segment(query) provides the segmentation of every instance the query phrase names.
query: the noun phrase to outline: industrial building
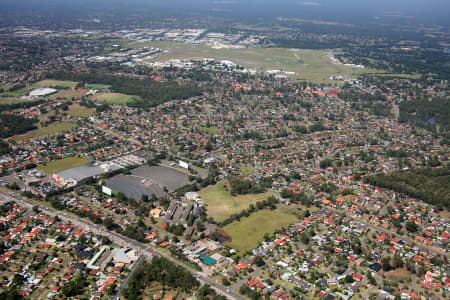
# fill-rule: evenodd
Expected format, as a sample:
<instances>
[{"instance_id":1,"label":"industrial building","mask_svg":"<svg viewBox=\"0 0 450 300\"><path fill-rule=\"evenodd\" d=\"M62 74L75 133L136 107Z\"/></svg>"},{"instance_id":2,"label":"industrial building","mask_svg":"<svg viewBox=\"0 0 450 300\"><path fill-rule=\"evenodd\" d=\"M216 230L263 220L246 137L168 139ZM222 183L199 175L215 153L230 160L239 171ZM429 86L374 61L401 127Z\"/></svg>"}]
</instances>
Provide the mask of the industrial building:
<instances>
[{"instance_id":1,"label":"industrial building","mask_svg":"<svg viewBox=\"0 0 450 300\"><path fill-rule=\"evenodd\" d=\"M76 186L82 183L86 180L90 178L95 178L100 177L105 174L122 168L121 166L112 162L97 162L73 168L54 174L53 177L57 183L66 187Z\"/></svg>"},{"instance_id":2,"label":"industrial building","mask_svg":"<svg viewBox=\"0 0 450 300\"><path fill-rule=\"evenodd\" d=\"M135 155L126 155L128 156L121 157L111 161L103 162L96 162L82 166L77 167L73 168L54 174L53 177L56 182L61 185L68 187L76 186L81 184L88 179L93 178L99 178L108 173L124 168L140 164L144 162L144 159Z\"/></svg>"}]
</instances>

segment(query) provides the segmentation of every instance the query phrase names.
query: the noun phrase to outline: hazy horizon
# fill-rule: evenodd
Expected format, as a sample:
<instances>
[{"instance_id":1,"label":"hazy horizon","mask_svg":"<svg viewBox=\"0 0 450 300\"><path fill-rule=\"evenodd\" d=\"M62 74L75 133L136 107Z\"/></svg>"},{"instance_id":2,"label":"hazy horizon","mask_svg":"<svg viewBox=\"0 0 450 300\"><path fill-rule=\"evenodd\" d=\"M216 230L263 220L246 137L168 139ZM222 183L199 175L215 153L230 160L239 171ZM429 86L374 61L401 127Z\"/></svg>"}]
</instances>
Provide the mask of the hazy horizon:
<instances>
[{"instance_id":1,"label":"hazy horizon","mask_svg":"<svg viewBox=\"0 0 450 300\"><path fill-rule=\"evenodd\" d=\"M431 0L427 1L415 0L400 0L390 1L386 0L372 1L343 0L339 1L331 0L234 0L197 0L188 2L180 0L157 1L153 0L131 0L126 2L115 0L80 0L76 1L60 0L1 0L2 6L5 11L15 11L25 13L49 13L68 12L64 10L70 10L75 14L88 14L97 10L119 15L124 13L137 12L163 12L167 14L181 15L185 14L236 16L254 18L273 18L278 16L318 18L332 20L346 20L379 17L393 17L421 22L425 21L443 23L449 23L448 17L450 10L450 1L444 0Z\"/></svg>"}]
</instances>

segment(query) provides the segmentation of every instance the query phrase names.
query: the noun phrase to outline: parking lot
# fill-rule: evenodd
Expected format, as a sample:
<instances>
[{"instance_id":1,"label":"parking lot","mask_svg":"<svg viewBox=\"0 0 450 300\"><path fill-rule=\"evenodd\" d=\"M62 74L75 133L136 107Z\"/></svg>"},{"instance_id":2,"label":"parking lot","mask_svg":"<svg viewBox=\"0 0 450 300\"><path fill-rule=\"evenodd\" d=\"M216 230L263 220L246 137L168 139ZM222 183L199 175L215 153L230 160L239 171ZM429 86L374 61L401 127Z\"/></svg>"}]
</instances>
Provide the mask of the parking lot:
<instances>
[{"instance_id":1,"label":"parking lot","mask_svg":"<svg viewBox=\"0 0 450 300\"><path fill-rule=\"evenodd\" d=\"M161 188L166 187L170 193L171 192L189 183L189 175L185 173L172 168L161 166L145 166L145 165L132 170L132 174L136 176L148 179L152 182L158 184Z\"/></svg>"}]
</instances>

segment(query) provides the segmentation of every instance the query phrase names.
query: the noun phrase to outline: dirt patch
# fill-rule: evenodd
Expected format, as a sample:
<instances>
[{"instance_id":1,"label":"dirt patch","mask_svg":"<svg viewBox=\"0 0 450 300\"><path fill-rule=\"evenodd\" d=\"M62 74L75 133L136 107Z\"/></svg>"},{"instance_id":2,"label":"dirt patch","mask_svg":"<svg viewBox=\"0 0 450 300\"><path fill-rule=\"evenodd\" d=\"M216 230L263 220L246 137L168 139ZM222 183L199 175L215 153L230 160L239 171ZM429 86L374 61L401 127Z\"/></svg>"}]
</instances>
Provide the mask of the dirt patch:
<instances>
[{"instance_id":1,"label":"dirt patch","mask_svg":"<svg viewBox=\"0 0 450 300\"><path fill-rule=\"evenodd\" d=\"M402 280L400 279L407 280L408 278L412 278L413 275L405 267L402 268L390 271L385 273L386 278L393 281Z\"/></svg>"}]
</instances>

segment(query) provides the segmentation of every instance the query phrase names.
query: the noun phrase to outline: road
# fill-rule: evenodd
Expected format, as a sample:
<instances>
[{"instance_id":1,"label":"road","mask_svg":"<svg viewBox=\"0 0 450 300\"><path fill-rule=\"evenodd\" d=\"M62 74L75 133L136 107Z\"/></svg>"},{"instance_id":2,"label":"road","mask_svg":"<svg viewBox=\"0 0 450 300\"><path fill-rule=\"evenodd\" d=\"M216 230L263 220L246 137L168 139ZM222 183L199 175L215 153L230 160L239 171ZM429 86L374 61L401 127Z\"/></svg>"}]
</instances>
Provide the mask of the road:
<instances>
[{"instance_id":1,"label":"road","mask_svg":"<svg viewBox=\"0 0 450 300\"><path fill-rule=\"evenodd\" d=\"M218 282L211 279L202 273L188 268L183 264L167 254L161 252L154 248L136 241L130 238L121 235L117 233L108 231L101 226L93 224L75 216L67 214L61 211L46 207L41 204L40 203L10 195L4 192L0 192L0 201L15 201L25 207L32 208L33 206L37 206L46 214L53 217L57 217L65 222L70 222L76 226L81 227L96 234L102 235L107 237L116 244L127 245L137 250L146 257L151 257L157 255L165 258L173 263L178 265L186 269L196 278L201 282L209 285L213 288L220 294L225 296L230 299L245 300L244 298L233 291L223 286Z\"/></svg>"},{"instance_id":2,"label":"road","mask_svg":"<svg viewBox=\"0 0 450 300\"><path fill-rule=\"evenodd\" d=\"M144 260L145 256L141 255L138 260L134 263L129 273L125 279L121 284L115 296L114 295L114 299L119 300L123 289L126 287L127 287L129 279L131 278L131 276L133 273L137 268Z\"/></svg>"}]
</instances>

